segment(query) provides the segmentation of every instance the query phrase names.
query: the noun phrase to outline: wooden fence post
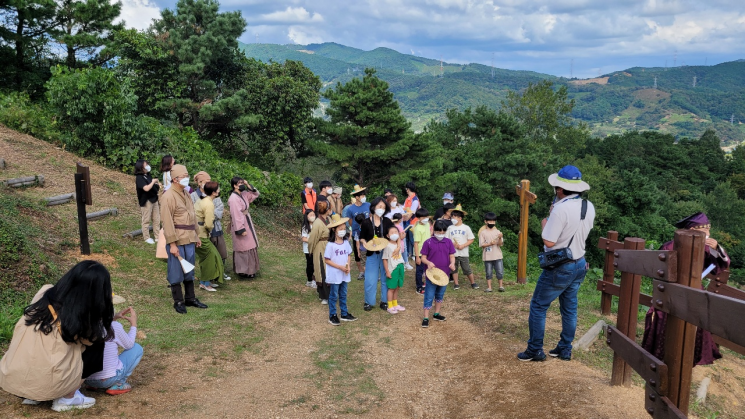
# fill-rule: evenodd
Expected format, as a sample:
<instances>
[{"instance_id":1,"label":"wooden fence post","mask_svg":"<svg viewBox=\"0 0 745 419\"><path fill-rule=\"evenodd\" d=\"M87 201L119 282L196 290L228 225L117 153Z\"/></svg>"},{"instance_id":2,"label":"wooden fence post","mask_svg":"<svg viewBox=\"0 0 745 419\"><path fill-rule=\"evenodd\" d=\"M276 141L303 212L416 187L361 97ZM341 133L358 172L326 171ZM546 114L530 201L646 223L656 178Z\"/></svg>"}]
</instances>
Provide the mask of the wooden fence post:
<instances>
[{"instance_id":1,"label":"wooden fence post","mask_svg":"<svg viewBox=\"0 0 745 419\"><path fill-rule=\"evenodd\" d=\"M664 362L668 366L669 382L668 398L684 414L688 413L692 371L694 358L696 327L675 316L668 314L666 323L665 338L665 349ZM679 230L675 232L674 247L678 255L678 262L677 283L698 289L701 287L701 278L704 262L704 245L706 237L704 232L693 230ZM654 303L659 304L659 300Z\"/></svg>"},{"instance_id":2,"label":"wooden fence post","mask_svg":"<svg viewBox=\"0 0 745 419\"><path fill-rule=\"evenodd\" d=\"M608 247L605 252L605 261L602 281L607 282L612 284L614 282L615 274L615 270L613 266L614 257L613 250ZM612 295L607 293L601 293L601 314L606 315L610 315L612 303ZM618 232L614 231L608 231L607 236L607 240L618 241Z\"/></svg>"},{"instance_id":3,"label":"wooden fence post","mask_svg":"<svg viewBox=\"0 0 745 419\"><path fill-rule=\"evenodd\" d=\"M517 275L516 279L519 284L525 284L527 281L527 258L528 236L529 204L535 204L537 196L529 190L530 184L530 180L522 180L520 185L516 185L516 193L520 198L520 229L518 237L518 260Z\"/></svg>"},{"instance_id":4,"label":"wooden fence post","mask_svg":"<svg viewBox=\"0 0 745 419\"><path fill-rule=\"evenodd\" d=\"M639 301L639 295L641 284L641 275L626 272L622 272L617 320L617 329L632 340L636 341L636 331ZM632 369L623 359L618 353L614 353L614 357L611 381L611 385L619 385L630 386ZM645 240L638 238L626 238L624 241L624 250L644 250ZM617 252L612 256L619 257L619 253Z\"/></svg>"}]
</instances>

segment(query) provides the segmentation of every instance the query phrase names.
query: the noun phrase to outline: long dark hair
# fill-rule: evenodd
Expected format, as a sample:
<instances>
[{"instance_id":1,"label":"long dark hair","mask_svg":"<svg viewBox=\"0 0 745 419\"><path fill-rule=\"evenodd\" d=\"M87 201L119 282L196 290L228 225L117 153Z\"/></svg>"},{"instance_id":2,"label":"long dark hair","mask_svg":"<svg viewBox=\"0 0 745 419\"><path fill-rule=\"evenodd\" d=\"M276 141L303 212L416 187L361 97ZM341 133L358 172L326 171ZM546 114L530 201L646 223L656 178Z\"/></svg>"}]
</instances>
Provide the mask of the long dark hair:
<instances>
[{"instance_id":1,"label":"long dark hair","mask_svg":"<svg viewBox=\"0 0 745 419\"><path fill-rule=\"evenodd\" d=\"M315 214L314 210L310 209L307 209L304 214L303 219L303 223L301 228L301 232L302 231L309 233L311 230L311 224L308 219L308 217L310 213L314 213Z\"/></svg>"},{"instance_id":2,"label":"long dark hair","mask_svg":"<svg viewBox=\"0 0 745 419\"><path fill-rule=\"evenodd\" d=\"M60 332L64 341L70 343L79 342L84 339L92 342L114 339L114 332L111 326L114 314L112 298L112 291L109 271L101 264L94 261L82 261L69 270L65 275L36 302L26 307L24 311L27 326L33 326L44 334L51 334L55 321L49 308L50 304L56 312L60 323Z\"/></svg>"},{"instance_id":3,"label":"long dark hair","mask_svg":"<svg viewBox=\"0 0 745 419\"><path fill-rule=\"evenodd\" d=\"M173 165L174 161L174 159L172 155L168 154L163 157L161 161L160 170L162 173L170 171Z\"/></svg>"},{"instance_id":4,"label":"long dark hair","mask_svg":"<svg viewBox=\"0 0 745 419\"><path fill-rule=\"evenodd\" d=\"M135 165L135 169L134 173L135 175L142 174L146 174L147 172L144 168L147 162L147 161L143 159L138 159Z\"/></svg>"}]
</instances>

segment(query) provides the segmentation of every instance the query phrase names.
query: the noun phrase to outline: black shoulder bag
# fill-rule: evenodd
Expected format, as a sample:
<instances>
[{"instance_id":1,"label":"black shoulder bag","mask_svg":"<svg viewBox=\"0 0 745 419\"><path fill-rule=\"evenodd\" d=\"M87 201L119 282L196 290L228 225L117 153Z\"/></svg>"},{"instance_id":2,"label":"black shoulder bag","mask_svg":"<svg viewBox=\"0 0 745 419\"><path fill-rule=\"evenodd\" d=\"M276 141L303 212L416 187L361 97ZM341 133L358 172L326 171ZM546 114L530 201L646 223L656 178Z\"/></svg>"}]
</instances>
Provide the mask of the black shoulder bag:
<instances>
[{"instance_id":1,"label":"black shoulder bag","mask_svg":"<svg viewBox=\"0 0 745 419\"><path fill-rule=\"evenodd\" d=\"M539 253L538 256L540 267L545 270L551 270L573 260L573 256L570 247L574 237L579 229L579 225L571 238L569 244L564 248L551 250ZM581 221L585 219L587 210L587 200L583 199L582 201L581 214Z\"/></svg>"}]
</instances>

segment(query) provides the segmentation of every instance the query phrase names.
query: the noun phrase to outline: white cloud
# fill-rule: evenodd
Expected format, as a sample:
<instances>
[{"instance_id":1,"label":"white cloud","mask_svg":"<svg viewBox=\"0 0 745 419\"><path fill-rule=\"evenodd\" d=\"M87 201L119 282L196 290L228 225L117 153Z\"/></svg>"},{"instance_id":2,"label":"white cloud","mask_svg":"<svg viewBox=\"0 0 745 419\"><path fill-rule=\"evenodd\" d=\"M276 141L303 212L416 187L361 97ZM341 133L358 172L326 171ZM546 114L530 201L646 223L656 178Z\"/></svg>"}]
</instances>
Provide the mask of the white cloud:
<instances>
[{"instance_id":1,"label":"white cloud","mask_svg":"<svg viewBox=\"0 0 745 419\"><path fill-rule=\"evenodd\" d=\"M148 28L152 22L153 19L160 19L160 8L156 5L148 0L122 0L122 7L120 17L118 21L125 21L127 27L142 30Z\"/></svg>"},{"instance_id":2,"label":"white cloud","mask_svg":"<svg viewBox=\"0 0 745 419\"><path fill-rule=\"evenodd\" d=\"M277 11L270 13L261 15L261 20L268 22L291 23L319 23L324 21L323 16L318 13L310 13L303 7L292 7L288 6L284 11Z\"/></svg>"},{"instance_id":3,"label":"white cloud","mask_svg":"<svg viewBox=\"0 0 745 419\"><path fill-rule=\"evenodd\" d=\"M317 34L311 34L307 32L303 27L297 26L291 26L287 33L287 37L294 43L304 45L314 43L320 43L324 42L323 38Z\"/></svg>"}]
</instances>

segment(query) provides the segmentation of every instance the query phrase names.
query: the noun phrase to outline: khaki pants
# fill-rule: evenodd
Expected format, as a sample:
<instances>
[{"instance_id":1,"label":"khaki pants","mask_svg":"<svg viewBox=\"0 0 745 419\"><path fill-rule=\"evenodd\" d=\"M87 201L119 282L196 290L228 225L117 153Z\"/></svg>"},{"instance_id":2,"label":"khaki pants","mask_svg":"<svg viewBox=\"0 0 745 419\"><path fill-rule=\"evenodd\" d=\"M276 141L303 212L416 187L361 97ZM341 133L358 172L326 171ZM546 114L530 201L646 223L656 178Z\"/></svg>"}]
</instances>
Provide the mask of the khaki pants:
<instances>
[{"instance_id":1,"label":"khaki pants","mask_svg":"<svg viewBox=\"0 0 745 419\"><path fill-rule=\"evenodd\" d=\"M160 213L159 204L157 201L154 203L147 201L146 205L141 208L142 215L141 222L142 231L143 235L143 239L146 240L150 238L149 229L150 223L152 219L152 223L154 235L157 239L160 226Z\"/></svg>"}]
</instances>

